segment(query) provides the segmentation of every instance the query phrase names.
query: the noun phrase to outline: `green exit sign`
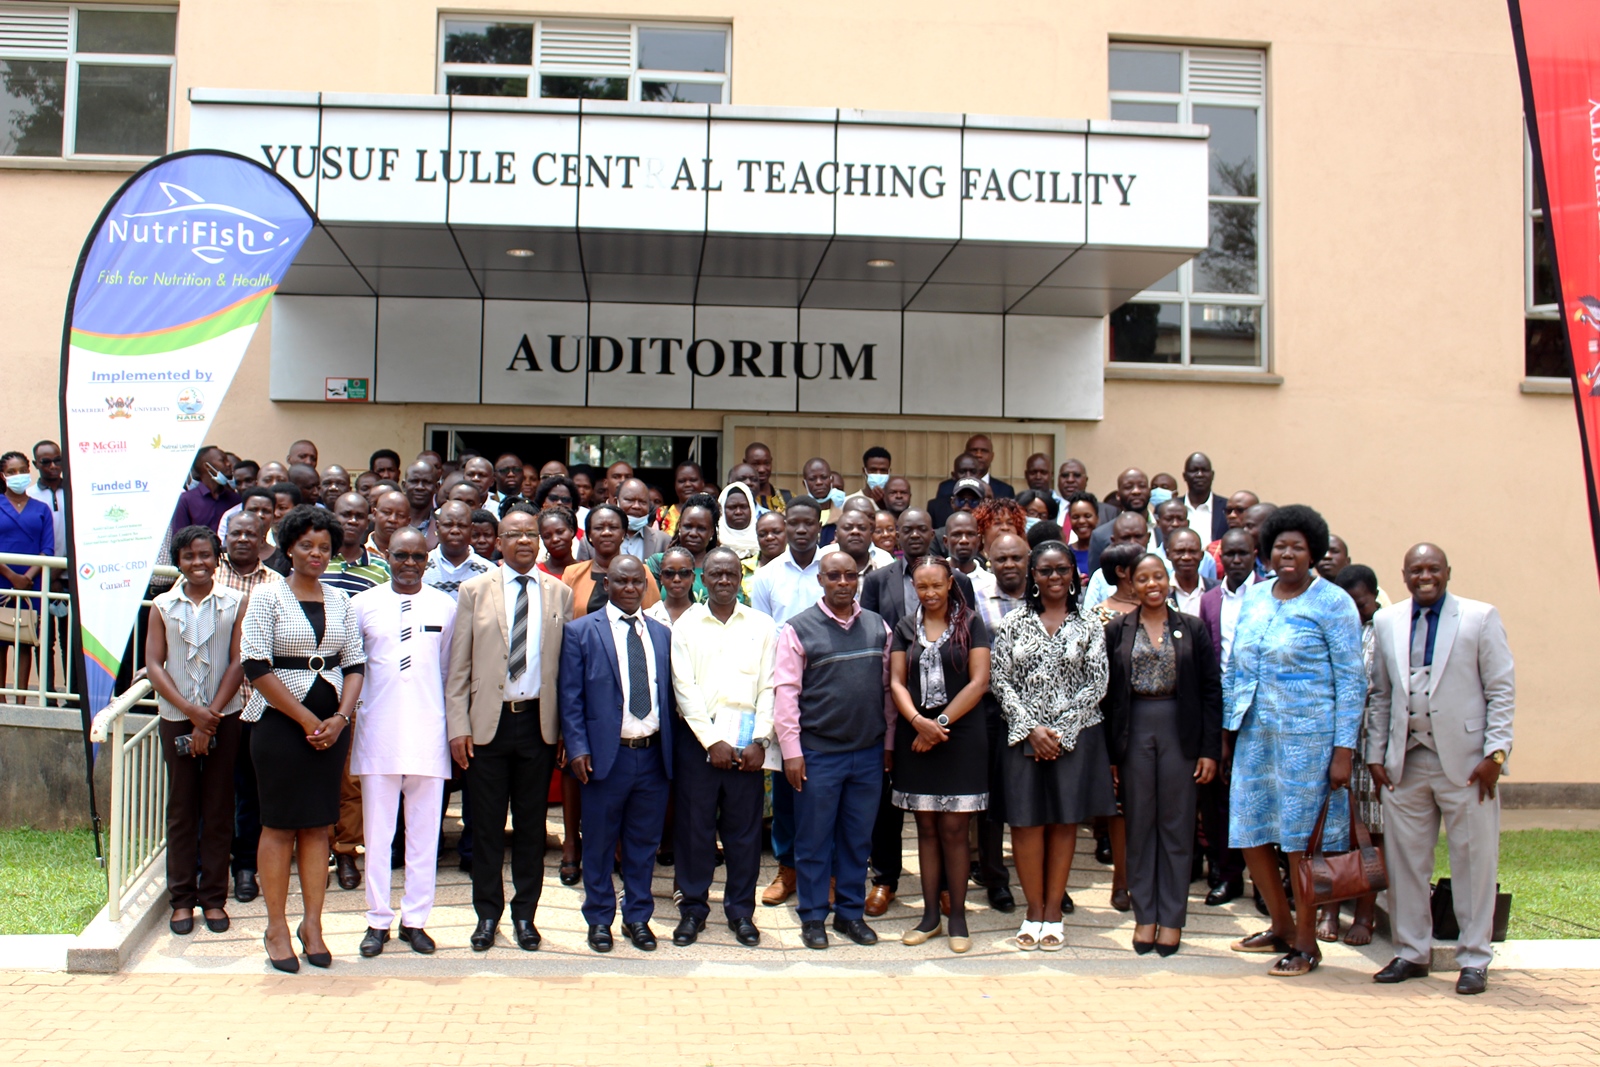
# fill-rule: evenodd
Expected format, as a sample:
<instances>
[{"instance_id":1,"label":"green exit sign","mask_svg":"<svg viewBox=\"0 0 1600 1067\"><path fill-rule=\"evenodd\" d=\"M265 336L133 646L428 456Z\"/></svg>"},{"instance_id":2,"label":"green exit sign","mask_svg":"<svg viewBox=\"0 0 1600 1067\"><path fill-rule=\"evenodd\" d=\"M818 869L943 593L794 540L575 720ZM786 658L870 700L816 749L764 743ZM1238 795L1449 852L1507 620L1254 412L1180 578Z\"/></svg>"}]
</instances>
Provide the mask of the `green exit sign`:
<instances>
[{"instance_id":1,"label":"green exit sign","mask_svg":"<svg viewBox=\"0 0 1600 1067\"><path fill-rule=\"evenodd\" d=\"M369 398L369 378L325 378L325 400L332 402L366 402Z\"/></svg>"}]
</instances>

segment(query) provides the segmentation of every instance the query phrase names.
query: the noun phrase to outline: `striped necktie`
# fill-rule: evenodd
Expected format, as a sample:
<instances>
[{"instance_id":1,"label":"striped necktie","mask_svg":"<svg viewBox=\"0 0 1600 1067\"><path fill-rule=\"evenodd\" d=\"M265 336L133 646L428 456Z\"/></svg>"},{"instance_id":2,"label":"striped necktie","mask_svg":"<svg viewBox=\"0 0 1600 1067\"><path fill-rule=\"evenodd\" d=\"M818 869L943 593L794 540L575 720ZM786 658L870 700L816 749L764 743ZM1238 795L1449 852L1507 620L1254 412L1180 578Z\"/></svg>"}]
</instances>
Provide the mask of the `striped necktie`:
<instances>
[{"instance_id":1,"label":"striped necktie","mask_svg":"<svg viewBox=\"0 0 1600 1067\"><path fill-rule=\"evenodd\" d=\"M518 575L515 579L519 586L513 614L508 661L508 675L514 681L519 679L527 669L527 635L529 607L528 584L531 578L527 575Z\"/></svg>"}]
</instances>

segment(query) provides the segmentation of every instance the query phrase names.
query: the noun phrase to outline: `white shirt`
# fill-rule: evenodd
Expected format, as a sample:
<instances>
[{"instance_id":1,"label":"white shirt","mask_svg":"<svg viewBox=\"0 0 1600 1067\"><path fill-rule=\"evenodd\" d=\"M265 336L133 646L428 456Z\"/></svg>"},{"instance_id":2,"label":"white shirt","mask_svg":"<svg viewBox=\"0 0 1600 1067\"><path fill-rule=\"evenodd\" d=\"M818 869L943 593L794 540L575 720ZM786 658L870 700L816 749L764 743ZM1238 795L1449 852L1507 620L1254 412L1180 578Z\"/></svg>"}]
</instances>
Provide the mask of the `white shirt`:
<instances>
[{"instance_id":1,"label":"white shirt","mask_svg":"<svg viewBox=\"0 0 1600 1067\"><path fill-rule=\"evenodd\" d=\"M979 602L994 595L997 585L995 577L979 563L972 571L966 575L973 587L975 596ZM955 573L962 573L957 567Z\"/></svg>"},{"instance_id":2,"label":"white shirt","mask_svg":"<svg viewBox=\"0 0 1600 1067\"><path fill-rule=\"evenodd\" d=\"M495 565L469 548L468 553L460 565L453 564L444 556L442 546L436 546L429 554L429 560L422 579L424 584L447 594L453 600L457 599L460 585L465 581L490 571Z\"/></svg>"},{"instance_id":3,"label":"white shirt","mask_svg":"<svg viewBox=\"0 0 1600 1067\"><path fill-rule=\"evenodd\" d=\"M1214 495L1208 494L1204 503L1198 507L1191 502L1186 492L1183 497L1187 511L1188 526L1200 536L1203 544L1208 544L1212 538L1213 505Z\"/></svg>"},{"instance_id":4,"label":"white shirt","mask_svg":"<svg viewBox=\"0 0 1600 1067\"><path fill-rule=\"evenodd\" d=\"M54 534L54 545L53 556L68 556L66 528L65 480L62 486L53 490L46 487L37 481L26 491L26 496L41 502L52 511Z\"/></svg>"},{"instance_id":5,"label":"white shirt","mask_svg":"<svg viewBox=\"0 0 1600 1067\"><path fill-rule=\"evenodd\" d=\"M750 601L753 607L770 616L780 625L820 600L822 591L818 578L821 555L820 550L813 558L809 566L802 568L795 562L789 549L757 570L751 581Z\"/></svg>"},{"instance_id":6,"label":"white shirt","mask_svg":"<svg viewBox=\"0 0 1600 1067\"><path fill-rule=\"evenodd\" d=\"M350 600L368 657L350 761L350 774L389 774L449 778L450 768L444 693L456 608L454 598L425 583L416 594L401 594L389 582L357 594Z\"/></svg>"},{"instance_id":7,"label":"white shirt","mask_svg":"<svg viewBox=\"0 0 1600 1067\"><path fill-rule=\"evenodd\" d=\"M895 557L890 553L880 548L875 544L869 544L868 561L865 567L860 569L859 573L862 578L876 570L892 565L895 561ZM836 541L817 549L817 559L836 551L843 551Z\"/></svg>"},{"instance_id":8,"label":"white shirt","mask_svg":"<svg viewBox=\"0 0 1600 1067\"><path fill-rule=\"evenodd\" d=\"M625 706L621 719L621 738L628 739L645 737L658 733L661 727L657 686L657 668L654 646L645 623L642 611L631 617L626 616L611 602L605 608L616 649L621 686L625 703L631 699L631 663L628 645L629 632L636 626L643 643L649 686L650 709L648 715L641 717L635 715L633 709Z\"/></svg>"},{"instance_id":9,"label":"white shirt","mask_svg":"<svg viewBox=\"0 0 1600 1067\"><path fill-rule=\"evenodd\" d=\"M708 605L698 604L685 611L674 630L671 669L680 714L706 750L718 741L736 743L739 719L746 710L755 712L753 738L775 739L773 717L775 652L777 627L771 617L737 602L726 624L716 619ZM775 743L768 751L777 752Z\"/></svg>"},{"instance_id":10,"label":"white shirt","mask_svg":"<svg viewBox=\"0 0 1600 1067\"><path fill-rule=\"evenodd\" d=\"M1219 623L1222 654L1221 664L1225 668L1230 658L1232 641L1243 600L1255 583L1255 575L1252 574L1242 583L1237 591L1229 590L1226 578L1222 583L1223 591L1219 614Z\"/></svg>"},{"instance_id":11,"label":"white shirt","mask_svg":"<svg viewBox=\"0 0 1600 1067\"><path fill-rule=\"evenodd\" d=\"M541 640L542 596L535 569L527 573L528 605L528 618L526 638L526 668L519 679L512 679L508 671L502 699L507 702L537 698L540 694L542 677ZM508 647L515 620L515 610L519 587L517 580L520 576L510 566L501 565L501 570L505 587L505 599Z\"/></svg>"},{"instance_id":12,"label":"white shirt","mask_svg":"<svg viewBox=\"0 0 1600 1067\"><path fill-rule=\"evenodd\" d=\"M1198 617L1200 606L1200 601L1205 591L1205 585L1203 580L1198 580L1193 593L1185 593L1174 579L1171 588L1171 597L1180 612Z\"/></svg>"}]
</instances>

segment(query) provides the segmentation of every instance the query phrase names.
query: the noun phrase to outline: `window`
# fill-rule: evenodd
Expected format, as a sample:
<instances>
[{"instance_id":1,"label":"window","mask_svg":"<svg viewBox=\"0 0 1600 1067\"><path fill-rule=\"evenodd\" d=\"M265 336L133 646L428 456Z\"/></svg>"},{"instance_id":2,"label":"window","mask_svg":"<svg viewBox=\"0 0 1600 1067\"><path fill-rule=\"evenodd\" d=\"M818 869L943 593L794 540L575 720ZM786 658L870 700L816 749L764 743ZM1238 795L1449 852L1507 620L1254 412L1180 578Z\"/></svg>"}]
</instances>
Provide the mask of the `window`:
<instances>
[{"instance_id":1,"label":"window","mask_svg":"<svg viewBox=\"0 0 1600 1067\"><path fill-rule=\"evenodd\" d=\"M20 5L0 4L0 156L49 157L147 157L165 154L169 144L176 23L176 12L169 8Z\"/></svg>"},{"instance_id":2,"label":"window","mask_svg":"<svg viewBox=\"0 0 1600 1067\"><path fill-rule=\"evenodd\" d=\"M480 96L607 99L663 102L724 103L729 101L728 75L730 32L728 27L687 23L672 24L586 23L545 20L522 21L449 17L442 20L439 86L444 93Z\"/></svg>"},{"instance_id":3,"label":"window","mask_svg":"<svg viewBox=\"0 0 1600 1067\"><path fill-rule=\"evenodd\" d=\"M1525 303L1525 376L1571 379L1572 365L1563 329L1548 228L1534 173L1531 146L1524 131L1523 146L1524 168L1524 212L1525 260L1524 281Z\"/></svg>"},{"instance_id":4,"label":"window","mask_svg":"<svg viewBox=\"0 0 1600 1067\"><path fill-rule=\"evenodd\" d=\"M1194 123L1210 126L1210 247L1110 315L1112 361L1215 367L1265 367L1266 275L1261 235L1265 232L1265 199L1261 166L1265 153L1265 54L1259 51L1116 45L1109 52L1110 116L1118 120Z\"/></svg>"},{"instance_id":5,"label":"window","mask_svg":"<svg viewBox=\"0 0 1600 1067\"><path fill-rule=\"evenodd\" d=\"M568 464L585 464L603 469L621 461L635 468L654 469L671 469L674 464L674 440L671 436L578 434L570 437L567 460Z\"/></svg>"}]
</instances>

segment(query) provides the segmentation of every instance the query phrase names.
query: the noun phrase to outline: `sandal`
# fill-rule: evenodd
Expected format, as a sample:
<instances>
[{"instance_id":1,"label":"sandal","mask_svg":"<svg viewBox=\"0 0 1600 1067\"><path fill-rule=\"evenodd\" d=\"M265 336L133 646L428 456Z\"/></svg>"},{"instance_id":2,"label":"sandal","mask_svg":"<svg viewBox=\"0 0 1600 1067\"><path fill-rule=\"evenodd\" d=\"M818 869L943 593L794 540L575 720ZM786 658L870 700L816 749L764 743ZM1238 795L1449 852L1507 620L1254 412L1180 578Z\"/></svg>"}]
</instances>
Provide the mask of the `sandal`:
<instances>
[{"instance_id":1,"label":"sandal","mask_svg":"<svg viewBox=\"0 0 1600 1067\"><path fill-rule=\"evenodd\" d=\"M1283 953L1293 951L1293 946L1270 929L1268 929L1235 942L1230 946L1233 951L1243 953Z\"/></svg>"},{"instance_id":2,"label":"sandal","mask_svg":"<svg viewBox=\"0 0 1600 1067\"><path fill-rule=\"evenodd\" d=\"M1037 949L1044 924L1042 922L1024 921L1019 929L1015 939L1020 950L1027 951Z\"/></svg>"},{"instance_id":3,"label":"sandal","mask_svg":"<svg viewBox=\"0 0 1600 1067\"><path fill-rule=\"evenodd\" d=\"M1343 940L1346 945L1357 947L1369 945L1373 938L1373 923L1357 918L1349 928Z\"/></svg>"},{"instance_id":4,"label":"sandal","mask_svg":"<svg viewBox=\"0 0 1600 1067\"><path fill-rule=\"evenodd\" d=\"M1038 948L1044 951L1057 951L1065 947L1063 932L1063 923L1059 922L1042 922L1038 941Z\"/></svg>"},{"instance_id":5,"label":"sandal","mask_svg":"<svg viewBox=\"0 0 1600 1067\"><path fill-rule=\"evenodd\" d=\"M1319 909L1316 922L1315 935L1318 940L1325 943L1334 943L1339 940L1340 930L1340 913L1338 904L1332 904Z\"/></svg>"},{"instance_id":6,"label":"sandal","mask_svg":"<svg viewBox=\"0 0 1600 1067\"><path fill-rule=\"evenodd\" d=\"M1309 955L1297 949L1292 949L1275 963L1269 973L1273 977L1298 977L1306 975L1317 969L1321 961L1321 954ZM1299 965L1303 962L1304 966Z\"/></svg>"}]
</instances>

